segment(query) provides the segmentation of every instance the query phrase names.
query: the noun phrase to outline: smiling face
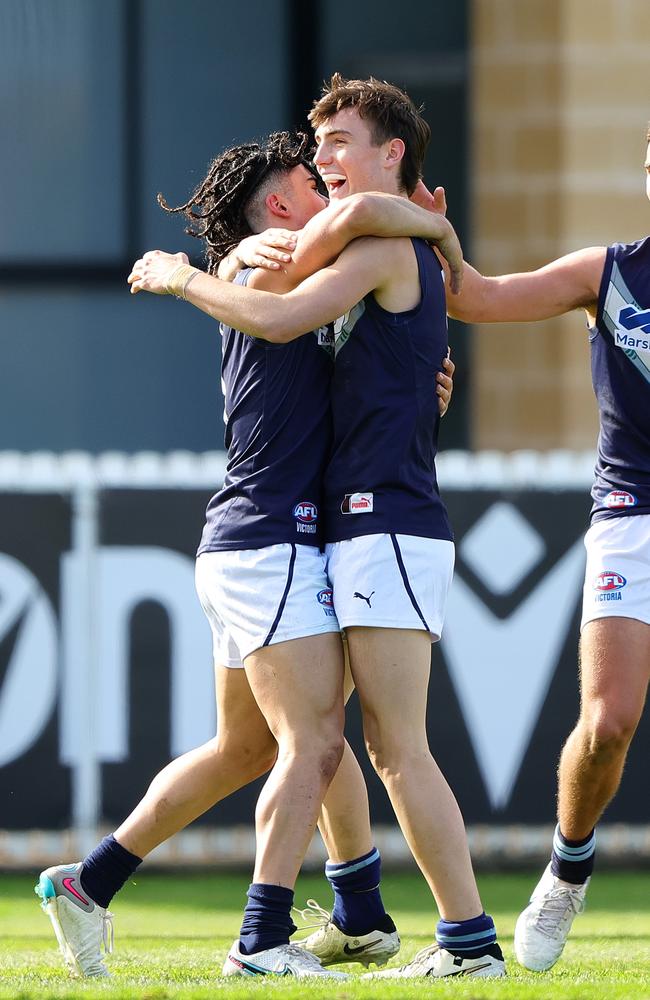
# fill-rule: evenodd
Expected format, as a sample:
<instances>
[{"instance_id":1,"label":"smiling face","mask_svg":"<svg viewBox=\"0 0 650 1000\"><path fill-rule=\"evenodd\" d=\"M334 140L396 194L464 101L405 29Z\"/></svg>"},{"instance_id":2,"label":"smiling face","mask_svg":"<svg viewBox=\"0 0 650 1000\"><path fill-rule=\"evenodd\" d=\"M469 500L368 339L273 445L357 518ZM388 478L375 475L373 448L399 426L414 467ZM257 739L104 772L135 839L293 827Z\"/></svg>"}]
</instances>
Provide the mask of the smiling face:
<instances>
[{"instance_id":1,"label":"smiling face","mask_svg":"<svg viewBox=\"0 0 650 1000\"><path fill-rule=\"evenodd\" d=\"M336 113L317 128L315 134L317 148L314 161L332 199L339 199L355 193L370 191L381 191L395 194L400 193L399 167L404 151L404 143L399 139L390 139L377 146L373 141L370 125L352 108L346 108Z\"/></svg>"}]
</instances>

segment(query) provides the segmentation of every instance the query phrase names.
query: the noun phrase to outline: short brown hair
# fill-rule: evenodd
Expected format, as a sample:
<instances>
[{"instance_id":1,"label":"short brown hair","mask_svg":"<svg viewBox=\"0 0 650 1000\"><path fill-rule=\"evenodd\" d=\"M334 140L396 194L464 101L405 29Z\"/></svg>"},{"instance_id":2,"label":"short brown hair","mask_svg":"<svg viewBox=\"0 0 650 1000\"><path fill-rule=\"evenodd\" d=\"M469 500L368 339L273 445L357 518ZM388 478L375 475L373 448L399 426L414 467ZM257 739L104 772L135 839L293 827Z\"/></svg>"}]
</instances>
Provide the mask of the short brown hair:
<instances>
[{"instance_id":1,"label":"short brown hair","mask_svg":"<svg viewBox=\"0 0 650 1000\"><path fill-rule=\"evenodd\" d=\"M347 80L335 72L329 84L324 84L322 96L316 101L309 115L309 120L313 128L317 129L341 110L352 108L370 125L372 143L377 146L394 138L400 138L405 143L405 153L400 166L399 182L408 195L412 194L422 174L425 154L431 135L430 127L421 115L421 108L417 108L406 93L390 83L372 78L365 80Z\"/></svg>"}]
</instances>

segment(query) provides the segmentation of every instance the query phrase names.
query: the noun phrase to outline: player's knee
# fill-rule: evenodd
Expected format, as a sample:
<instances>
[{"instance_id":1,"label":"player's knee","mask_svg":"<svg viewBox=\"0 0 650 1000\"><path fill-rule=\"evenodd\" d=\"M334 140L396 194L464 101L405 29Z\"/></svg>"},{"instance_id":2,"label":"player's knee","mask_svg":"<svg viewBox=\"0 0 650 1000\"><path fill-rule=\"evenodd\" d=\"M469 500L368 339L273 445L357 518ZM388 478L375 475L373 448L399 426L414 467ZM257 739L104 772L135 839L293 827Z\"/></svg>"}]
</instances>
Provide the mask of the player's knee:
<instances>
[{"instance_id":1,"label":"player's knee","mask_svg":"<svg viewBox=\"0 0 650 1000\"><path fill-rule=\"evenodd\" d=\"M242 774L248 782L268 772L273 766L277 757L277 744L269 733L268 739L253 741L239 738L226 738L219 744L217 758L219 768L230 768Z\"/></svg>"},{"instance_id":2,"label":"player's knee","mask_svg":"<svg viewBox=\"0 0 650 1000\"><path fill-rule=\"evenodd\" d=\"M308 734L306 744L302 749L298 749L298 756L313 752L316 766L325 781L329 783L334 777L342 758L345 744L343 730L343 720L329 719L314 731Z\"/></svg>"},{"instance_id":3,"label":"player's knee","mask_svg":"<svg viewBox=\"0 0 650 1000\"><path fill-rule=\"evenodd\" d=\"M421 756L419 749L398 743L393 739L384 739L378 733L367 734L365 741L369 758L375 771L384 783L388 783L399 775L413 770Z\"/></svg>"},{"instance_id":4,"label":"player's knee","mask_svg":"<svg viewBox=\"0 0 650 1000\"><path fill-rule=\"evenodd\" d=\"M343 732L339 729L333 728L324 737L320 749L320 771L324 779L327 783L331 782L339 766L343 755L345 742Z\"/></svg>"},{"instance_id":5,"label":"player's knee","mask_svg":"<svg viewBox=\"0 0 650 1000\"><path fill-rule=\"evenodd\" d=\"M345 743L343 728L343 718L326 718L316 719L312 717L278 735L279 755L285 765L295 760L320 773L327 782L331 781L342 759Z\"/></svg>"},{"instance_id":6,"label":"player's knee","mask_svg":"<svg viewBox=\"0 0 650 1000\"><path fill-rule=\"evenodd\" d=\"M249 764L251 777L248 780L252 780L265 774L273 768L277 758L277 745L274 740L273 743L258 750L257 754L250 758Z\"/></svg>"},{"instance_id":7,"label":"player's knee","mask_svg":"<svg viewBox=\"0 0 650 1000\"><path fill-rule=\"evenodd\" d=\"M616 756L626 751L635 732L639 716L622 707L617 710L614 706L603 706L591 714L584 724L587 730L589 750L592 756L605 759Z\"/></svg>"},{"instance_id":8,"label":"player's knee","mask_svg":"<svg viewBox=\"0 0 650 1000\"><path fill-rule=\"evenodd\" d=\"M366 748L371 764L378 775L385 780L395 763L395 755L394 750L383 737L379 728L367 716L364 720L364 735Z\"/></svg>"}]
</instances>

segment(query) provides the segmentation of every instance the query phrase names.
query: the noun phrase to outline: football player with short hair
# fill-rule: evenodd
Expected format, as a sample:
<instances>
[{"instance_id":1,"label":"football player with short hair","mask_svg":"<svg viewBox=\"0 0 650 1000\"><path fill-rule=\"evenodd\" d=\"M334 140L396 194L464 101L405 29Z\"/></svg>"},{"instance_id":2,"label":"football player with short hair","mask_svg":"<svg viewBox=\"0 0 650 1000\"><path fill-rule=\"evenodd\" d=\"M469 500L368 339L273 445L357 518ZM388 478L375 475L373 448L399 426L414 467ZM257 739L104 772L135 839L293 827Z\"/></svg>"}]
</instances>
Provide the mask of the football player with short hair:
<instances>
[{"instance_id":1,"label":"football player with short hair","mask_svg":"<svg viewBox=\"0 0 650 1000\"><path fill-rule=\"evenodd\" d=\"M382 963L399 949L399 938L379 896L380 860L371 840L365 784L349 746L337 771L342 743L342 650L320 543L321 480L330 445L329 387L331 372L331 346L327 328L281 348L222 326L229 462L225 485L210 502L197 565L197 589L213 630L219 727L216 739L168 765L156 778L136 810L80 864L50 868L42 874L37 888L51 917L65 957L73 969L90 976L107 974L99 949L107 923L106 906L148 852L229 793L273 767L258 808L258 861L238 949L236 970L264 974L288 968L297 976L327 975L310 951L290 946L292 888L329 780L336 774L320 824L332 859L327 871L335 891L334 917L347 932L335 947L320 939L319 955L325 965L341 957L343 944L354 947L353 961ZM247 233L276 222L297 230L326 207L311 163L305 158L306 137L277 132L265 141L232 148L218 157L189 201L178 209L187 213L194 234L205 242L210 273ZM369 196L324 214L302 236L294 265L301 268L310 253L323 263L360 232L420 232L448 243L457 267L463 263L451 225L399 200ZM440 373L438 387L443 408L448 401L449 379ZM237 280L253 285L265 277L247 270ZM292 235L281 237L293 248Z\"/></svg>"},{"instance_id":2,"label":"football player with short hair","mask_svg":"<svg viewBox=\"0 0 650 1000\"><path fill-rule=\"evenodd\" d=\"M133 291L180 292L189 302L221 321L267 341L286 344L334 320L335 365L332 383L333 445L324 480L325 538L336 614L347 635L352 675L360 698L366 739L372 762L383 781L407 841L435 897L441 917L436 927L436 942L404 967L377 974L402 977L471 975L479 978L504 976L505 968L492 919L484 913L474 878L462 818L455 799L429 751L425 722L432 642L440 638L454 557L451 529L436 485L435 464L439 420L434 403L435 376L447 351L444 285L435 253L420 239L356 239L330 264L282 295L230 285L185 266L178 256L153 251L137 261L129 278ZM315 162L334 205L343 207L362 192L377 191L407 200L419 180L430 130L405 93L381 81L347 81L336 74L311 113L317 144ZM240 961L235 947L228 960Z\"/></svg>"}]
</instances>

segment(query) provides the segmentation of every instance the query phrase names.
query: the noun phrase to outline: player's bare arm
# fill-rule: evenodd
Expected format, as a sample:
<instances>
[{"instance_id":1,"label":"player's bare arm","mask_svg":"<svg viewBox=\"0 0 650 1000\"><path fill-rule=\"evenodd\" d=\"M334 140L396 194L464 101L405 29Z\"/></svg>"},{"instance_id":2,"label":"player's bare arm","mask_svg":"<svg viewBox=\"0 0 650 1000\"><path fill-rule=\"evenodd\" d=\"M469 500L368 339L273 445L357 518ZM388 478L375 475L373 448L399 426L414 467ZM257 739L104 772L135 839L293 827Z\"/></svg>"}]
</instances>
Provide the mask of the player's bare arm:
<instances>
[{"instance_id":1,"label":"player's bare arm","mask_svg":"<svg viewBox=\"0 0 650 1000\"><path fill-rule=\"evenodd\" d=\"M287 229L271 228L259 234L254 234L243 239L233 251L221 260L217 272L218 277L223 280L232 281L238 272L246 267L259 268L275 271L290 263L297 244L298 233Z\"/></svg>"},{"instance_id":2,"label":"player's bare arm","mask_svg":"<svg viewBox=\"0 0 650 1000\"><path fill-rule=\"evenodd\" d=\"M372 290L383 307L398 312L413 307L419 300L419 283L410 241L363 238L352 242L333 264L308 278L295 289L284 295L228 283L186 265L186 255L151 251L135 263L128 280L132 293L147 291L157 294L177 294L215 319L257 337L277 343L287 342L333 320L349 310Z\"/></svg>"},{"instance_id":3,"label":"player's bare arm","mask_svg":"<svg viewBox=\"0 0 650 1000\"><path fill-rule=\"evenodd\" d=\"M385 238L404 237L420 237L435 245L447 263L451 292L459 291L463 271L462 248L452 225L444 216L427 211L405 198L377 192L354 195L331 204L312 218L299 233L295 249L289 254L287 230L270 230L242 241L218 273L219 278L230 281L241 266L260 267L270 272L255 275L251 286L279 292L295 288L304 279L335 260L348 243L361 236L373 236ZM237 259L240 265L233 266Z\"/></svg>"},{"instance_id":4,"label":"player's bare arm","mask_svg":"<svg viewBox=\"0 0 650 1000\"><path fill-rule=\"evenodd\" d=\"M524 322L548 319L578 308L586 309L591 324L595 323L598 295L605 259L606 247L591 247L566 255L535 271L490 277L483 275L465 261L463 291L452 299L448 295L448 314L454 318L470 323L491 322ZM446 215L447 210L446 195L443 187L437 187L432 193L421 180L412 196L413 201L431 213ZM450 290L450 275L446 260L438 253L444 271L448 290Z\"/></svg>"},{"instance_id":5,"label":"player's bare arm","mask_svg":"<svg viewBox=\"0 0 650 1000\"><path fill-rule=\"evenodd\" d=\"M449 316L468 322L524 322L542 320L557 316L578 308L584 308L594 321L599 288L605 261L606 247L591 247L569 254L535 271L491 277L485 277L466 263L463 288L459 295L448 299Z\"/></svg>"}]
</instances>

